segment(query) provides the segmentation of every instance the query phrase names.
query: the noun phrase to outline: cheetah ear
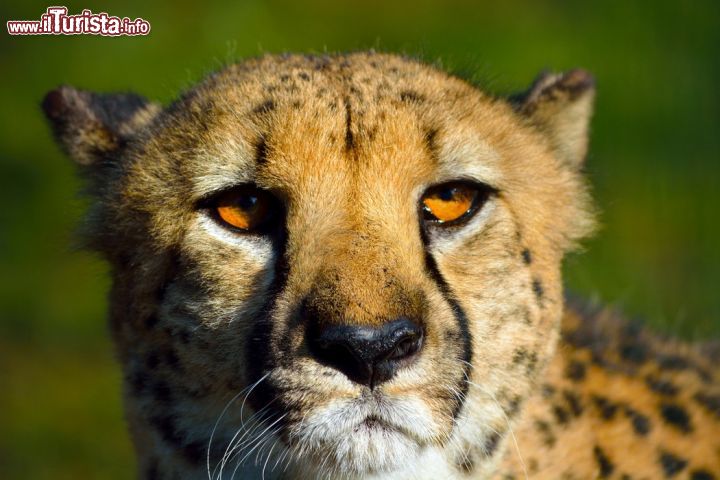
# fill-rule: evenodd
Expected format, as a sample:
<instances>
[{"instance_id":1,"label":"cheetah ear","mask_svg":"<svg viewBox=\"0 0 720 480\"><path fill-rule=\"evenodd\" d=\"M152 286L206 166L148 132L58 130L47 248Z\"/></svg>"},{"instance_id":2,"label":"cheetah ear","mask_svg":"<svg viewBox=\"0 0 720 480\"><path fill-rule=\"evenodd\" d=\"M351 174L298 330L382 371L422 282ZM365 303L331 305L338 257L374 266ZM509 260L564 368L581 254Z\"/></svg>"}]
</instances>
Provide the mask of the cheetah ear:
<instances>
[{"instance_id":1,"label":"cheetah ear","mask_svg":"<svg viewBox=\"0 0 720 480\"><path fill-rule=\"evenodd\" d=\"M150 122L161 109L159 105L148 101L141 96L129 93L107 94L99 94L80 90L67 86L62 86L47 93L42 103L42 108L50 124L56 139L65 152L79 164L83 166L90 166L101 158L106 157L118 151L145 126Z\"/></svg>"},{"instance_id":2,"label":"cheetah ear","mask_svg":"<svg viewBox=\"0 0 720 480\"><path fill-rule=\"evenodd\" d=\"M576 69L562 74L541 73L527 92L510 99L513 107L549 138L551 145L560 159L575 168L580 168L586 156L588 144L589 124L592 115L595 92L595 81L591 74L583 70Z\"/></svg>"}]
</instances>

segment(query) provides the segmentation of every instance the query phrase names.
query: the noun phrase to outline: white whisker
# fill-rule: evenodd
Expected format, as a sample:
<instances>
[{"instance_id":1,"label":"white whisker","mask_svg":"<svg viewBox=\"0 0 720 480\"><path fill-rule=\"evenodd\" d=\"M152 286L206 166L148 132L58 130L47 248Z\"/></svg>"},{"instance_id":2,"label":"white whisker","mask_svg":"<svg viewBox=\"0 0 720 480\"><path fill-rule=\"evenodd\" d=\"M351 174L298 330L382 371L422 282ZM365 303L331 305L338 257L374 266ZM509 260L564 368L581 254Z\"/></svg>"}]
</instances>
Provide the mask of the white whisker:
<instances>
[{"instance_id":1,"label":"white whisker","mask_svg":"<svg viewBox=\"0 0 720 480\"><path fill-rule=\"evenodd\" d=\"M207 451L206 462L208 476L209 480L212 480L214 471L211 474L210 467L210 457L213 438L217 428L220 422L231 405L242 393L249 389L248 394L261 382L268 377L269 373L262 377L256 382L251 386L247 387L239 392L231 398L222 411L220 415L214 425L209 439ZM242 413L242 407L241 410Z\"/></svg>"}]
</instances>

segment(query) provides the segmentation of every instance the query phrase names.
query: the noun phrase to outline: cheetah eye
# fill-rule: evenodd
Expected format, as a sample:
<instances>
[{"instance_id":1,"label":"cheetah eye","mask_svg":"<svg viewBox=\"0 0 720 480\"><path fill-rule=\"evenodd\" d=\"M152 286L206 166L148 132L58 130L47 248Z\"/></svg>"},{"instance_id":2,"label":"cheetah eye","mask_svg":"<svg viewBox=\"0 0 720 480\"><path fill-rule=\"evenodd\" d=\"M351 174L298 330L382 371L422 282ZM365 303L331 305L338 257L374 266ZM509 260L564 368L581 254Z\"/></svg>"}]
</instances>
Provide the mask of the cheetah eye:
<instances>
[{"instance_id":1,"label":"cheetah eye","mask_svg":"<svg viewBox=\"0 0 720 480\"><path fill-rule=\"evenodd\" d=\"M462 224L471 218L485 202L492 191L488 186L462 181L455 181L431 187L422 197L422 208L425 221L445 226Z\"/></svg>"},{"instance_id":2,"label":"cheetah eye","mask_svg":"<svg viewBox=\"0 0 720 480\"><path fill-rule=\"evenodd\" d=\"M206 206L219 223L225 226L244 233L254 233L261 232L267 227L272 224L278 211L277 200L272 194L253 185L244 185L224 192L209 200Z\"/></svg>"}]
</instances>

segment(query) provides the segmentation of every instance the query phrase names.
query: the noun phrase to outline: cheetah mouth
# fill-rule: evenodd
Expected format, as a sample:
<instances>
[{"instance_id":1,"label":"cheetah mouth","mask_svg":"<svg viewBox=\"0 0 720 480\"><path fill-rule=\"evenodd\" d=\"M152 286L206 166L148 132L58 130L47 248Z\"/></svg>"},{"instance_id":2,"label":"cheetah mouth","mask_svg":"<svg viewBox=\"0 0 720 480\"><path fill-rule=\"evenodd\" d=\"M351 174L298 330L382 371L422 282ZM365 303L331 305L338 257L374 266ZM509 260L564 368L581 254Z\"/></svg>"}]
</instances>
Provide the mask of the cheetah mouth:
<instances>
[{"instance_id":1,"label":"cheetah mouth","mask_svg":"<svg viewBox=\"0 0 720 480\"><path fill-rule=\"evenodd\" d=\"M400 425L387 421L375 415L371 414L356 424L342 435L364 435L370 438L374 436L382 436L387 438L396 435L400 435L419 444L425 443L415 433Z\"/></svg>"},{"instance_id":2,"label":"cheetah mouth","mask_svg":"<svg viewBox=\"0 0 720 480\"><path fill-rule=\"evenodd\" d=\"M338 439L347 438L357 435L369 435L402 436L420 446L429 442L423 428L419 428L417 419L411 421L399 415L383 415L375 412L366 414L358 410L348 409L344 411L330 411L306 417L305 425L310 429L314 440L323 443L328 442L332 443Z\"/></svg>"},{"instance_id":3,"label":"cheetah mouth","mask_svg":"<svg viewBox=\"0 0 720 480\"><path fill-rule=\"evenodd\" d=\"M416 456L438 437L431 414L421 400L409 398L390 398L374 395L337 401L306 416L303 424L292 430L293 444L302 446L305 452L311 453L311 458L316 457L323 460L328 458L342 471L358 473L373 471L390 471L408 459Z\"/></svg>"},{"instance_id":4,"label":"cheetah mouth","mask_svg":"<svg viewBox=\"0 0 720 480\"><path fill-rule=\"evenodd\" d=\"M314 464L328 466L335 470L349 475L384 474L400 468L410 460L418 456L423 449L425 443L418 434L402 422L390 421L376 414L365 415L357 418L353 411L346 411L345 421L332 419L327 415L308 421L307 426L300 435L302 439L297 443L305 446L304 451L308 455L305 460L312 470ZM323 425L329 427L323 430Z\"/></svg>"},{"instance_id":5,"label":"cheetah mouth","mask_svg":"<svg viewBox=\"0 0 720 480\"><path fill-rule=\"evenodd\" d=\"M354 432L365 430L390 430L399 431L395 426L384 421L380 418L374 415L369 415L355 427Z\"/></svg>"}]
</instances>

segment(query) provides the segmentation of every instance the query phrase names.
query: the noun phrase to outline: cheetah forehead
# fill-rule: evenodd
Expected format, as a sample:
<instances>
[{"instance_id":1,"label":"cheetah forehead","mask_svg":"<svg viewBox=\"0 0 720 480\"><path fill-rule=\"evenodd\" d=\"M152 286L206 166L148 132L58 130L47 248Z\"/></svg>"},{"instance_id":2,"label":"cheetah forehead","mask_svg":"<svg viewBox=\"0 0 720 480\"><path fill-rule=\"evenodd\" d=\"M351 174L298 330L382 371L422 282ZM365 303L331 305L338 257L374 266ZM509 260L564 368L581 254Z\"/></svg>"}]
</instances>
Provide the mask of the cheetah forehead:
<instances>
[{"instance_id":1,"label":"cheetah forehead","mask_svg":"<svg viewBox=\"0 0 720 480\"><path fill-rule=\"evenodd\" d=\"M291 160L296 163L308 163L325 150L325 156L341 154L349 161L372 157L374 152L405 147L417 157L421 151L437 163L439 169L453 170L460 166L471 168L488 182L499 180L498 153L491 144L510 124L521 130L521 124L506 103L497 101L463 81L425 64L393 55L363 53L340 56L268 56L233 65L211 76L180 99L167 113L174 120L163 122L165 135L159 135L156 141L168 143L166 136L174 137L172 144L197 153L203 158L198 167L239 162L247 171L268 160ZM207 182L212 187L212 178L200 174ZM226 178L230 171L219 171Z\"/></svg>"}]
</instances>

